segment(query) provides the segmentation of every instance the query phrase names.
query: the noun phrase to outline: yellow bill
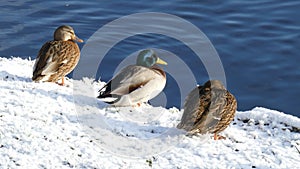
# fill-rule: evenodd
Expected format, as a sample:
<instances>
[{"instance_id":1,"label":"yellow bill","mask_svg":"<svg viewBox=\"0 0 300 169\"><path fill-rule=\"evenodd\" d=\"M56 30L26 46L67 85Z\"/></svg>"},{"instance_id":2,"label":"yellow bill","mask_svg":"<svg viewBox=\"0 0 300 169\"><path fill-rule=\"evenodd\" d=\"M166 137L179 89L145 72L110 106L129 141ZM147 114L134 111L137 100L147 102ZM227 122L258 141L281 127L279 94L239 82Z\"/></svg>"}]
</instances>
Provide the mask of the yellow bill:
<instances>
[{"instance_id":1,"label":"yellow bill","mask_svg":"<svg viewBox=\"0 0 300 169\"><path fill-rule=\"evenodd\" d=\"M168 65L166 64L168 63L163 60L159 58L158 59L156 62L157 64Z\"/></svg>"}]
</instances>

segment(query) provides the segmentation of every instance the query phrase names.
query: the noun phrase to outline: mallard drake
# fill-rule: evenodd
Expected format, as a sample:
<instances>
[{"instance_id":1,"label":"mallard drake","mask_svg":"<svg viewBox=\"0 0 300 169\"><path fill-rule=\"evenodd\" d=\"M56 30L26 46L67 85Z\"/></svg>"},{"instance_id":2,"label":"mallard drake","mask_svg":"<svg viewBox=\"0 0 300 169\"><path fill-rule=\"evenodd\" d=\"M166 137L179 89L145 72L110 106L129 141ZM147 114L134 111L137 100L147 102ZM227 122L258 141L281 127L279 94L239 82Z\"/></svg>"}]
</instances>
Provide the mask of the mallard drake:
<instances>
[{"instance_id":1,"label":"mallard drake","mask_svg":"<svg viewBox=\"0 0 300 169\"><path fill-rule=\"evenodd\" d=\"M46 42L40 49L34 65L33 71L33 75L32 80L38 82L56 82L61 79L62 80L60 85L64 85L64 77L68 74L74 69L78 62L80 57L80 49L75 41L79 42L83 42L83 40L78 38L75 34L72 26L62 25L55 30L54 35L54 40Z\"/></svg>"},{"instance_id":2,"label":"mallard drake","mask_svg":"<svg viewBox=\"0 0 300 169\"><path fill-rule=\"evenodd\" d=\"M234 96L230 92L226 90L222 83L218 80L211 80L206 82L203 86L199 86L194 89L190 92L186 98L184 106L184 110L183 115L181 121L176 128L187 130L189 134L203 134L210 133L214 134L214 139L216 140L226 138L217 134L221 132L227 128L233 119L237 108L237 102Z\"/></svg>"},{"instance_id":3,"label":"mallard drake","mask_svg":"<svg viewBox=\"0 0 300 169\"><path fill-rule=\"evenodd\" d=\"M167 63L158 57L154 51L150 49L146 49L139 52L137 58L136 65L130 65L126 67L116 74L103 88L99 90L100 93L98 97L101 100L107 103L111 104L115 106L138 106L142 103L146 102L156 96L162 91L165 86L166 82L166 75L164 71L159 67L155 64L160 64L167 65Z\"/></svg>"}]
</instances>

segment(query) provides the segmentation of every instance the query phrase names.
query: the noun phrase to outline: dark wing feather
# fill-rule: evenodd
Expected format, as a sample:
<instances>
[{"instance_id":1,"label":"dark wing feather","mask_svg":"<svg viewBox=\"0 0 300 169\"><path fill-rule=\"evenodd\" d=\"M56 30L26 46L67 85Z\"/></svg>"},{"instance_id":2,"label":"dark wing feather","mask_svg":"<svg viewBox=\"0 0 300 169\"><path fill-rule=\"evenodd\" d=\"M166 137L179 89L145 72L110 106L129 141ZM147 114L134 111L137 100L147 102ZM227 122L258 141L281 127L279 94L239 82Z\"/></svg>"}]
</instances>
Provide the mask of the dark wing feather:
<instances>
[{"instance_id":1,"label":"dark wing feather","mask_svg":"<svg viewBox=\"0 0 300 169\"><path fill-rule=\"evenodd\" d=\"M151 80L153 79L152 77L147 75L151 69L142 66L130 65L121 70L121 71L102 88L99 90L100 94L98 97L99 98L111 97L112 95L116 95L120 96L123 95L128 94L146 84Z\"/></svg>"},{"instance_id":2,"label":"dark wing feather","mask_svg":"<svg viewBox=\"0 0 300 169\"><path fill-rule=\"evenodd\" d=\"M192 90L187 96L185 100L184 107L184 112L182 116L181 121L177 127L183 129L190 131L196 123L197 122L196 120L198 119L197 116L201 116L204 111L199 110L200 103L199 99L200 97L199 93L202 87L203 86L198 86L198 87Z\"/></svg>"},{"instance_id":3,"label":"dark wing feather","mask_svg":"<svg viewBox=\"0 0 300 169\"><path fill-rule=\"evenodd\" d=\"M208 133L215 133L223 131L230 123L233 119L237 106L236 100L233 95L226 90L199 86L190 92L186 99L184 106L184 112L181 121L178 126L178 128L184 129L192 133L199 133L203 134Z\"/></svg>"},{"instance_id":4,"label":"dark wing feather","mask_svg":"<svg viewBox=\"0 0 300 169\"><path fill-rule=\"evenodd\" d=\"M59 41L48 41L50 42L46 42L39 51L34 68L33 72L33 76L32 79L35 80L40 76L44 76L47 75L46 73L52 74L50 73L55 73L60 65L61 64L57 64L57 62L59 58L54 56L59 56L61 55L60 51L61 53L60 49L57 49L60 45L56 43L59 43Z\"/></svg>"},{"instance_id":5,"label":"dark wing feather","mask_svg":"<svg viewBox=\"0 0 300 169\"><path fill-rule=\"evenodd\" d=\"M197 119L196 118L196 123L194 127L195 128L199 129L200 133L204 134L205 133L210 132L208 133L212 133L219 127L219 123L223 117L225 108L227 103L226 100L226 91L224 90L217 89L213 89L205 92L205 94L200 96L200 105L199 110L205 112L202 112L200 117L199 115Z\"/></svg>"}]
</instances>

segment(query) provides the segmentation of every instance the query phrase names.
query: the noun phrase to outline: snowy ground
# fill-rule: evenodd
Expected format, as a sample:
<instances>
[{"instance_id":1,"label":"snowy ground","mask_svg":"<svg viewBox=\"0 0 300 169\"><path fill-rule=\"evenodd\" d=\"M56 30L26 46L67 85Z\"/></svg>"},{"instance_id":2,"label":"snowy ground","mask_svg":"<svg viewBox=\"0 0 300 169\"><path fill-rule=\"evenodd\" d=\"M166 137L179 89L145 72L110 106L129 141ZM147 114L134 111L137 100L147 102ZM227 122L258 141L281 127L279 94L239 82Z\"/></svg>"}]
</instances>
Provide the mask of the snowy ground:
<instances>
[{"instance_id":1,"label":"snowy ground","mask_svg":"<svg viewBox=\"0 0 300 169\"><path fill-rule=\"evenodd\" d=\"M175 108L167 109L145 105L138 109L130 108L109 108L95 98L97 91L104 83L85 79L78 81L69 79L66 86L61 86L51 83L33 83L30 78L32 71L33 61L16 58L10 59L0 58L0 146L0 168L151 168L276 168L300 168L300 119L280 112L259 107L249 111L238 112L233 123L222 133L228 139L216 141L212 140L209 135L188 137L182 132L175 128L183 112Z\"/></svg>"}]
</instances>

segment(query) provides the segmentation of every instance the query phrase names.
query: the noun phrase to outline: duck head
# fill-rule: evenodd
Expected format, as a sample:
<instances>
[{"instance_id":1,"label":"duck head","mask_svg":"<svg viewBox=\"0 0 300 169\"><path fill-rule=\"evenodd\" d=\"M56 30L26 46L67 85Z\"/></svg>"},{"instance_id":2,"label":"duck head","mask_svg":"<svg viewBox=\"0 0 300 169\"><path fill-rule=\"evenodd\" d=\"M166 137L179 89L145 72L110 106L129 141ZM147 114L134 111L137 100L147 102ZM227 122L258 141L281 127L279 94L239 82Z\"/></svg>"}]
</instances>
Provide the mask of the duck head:
<instances>
[{"instance_id":1,"label":"duck head","mask_svg":"<svg viewBox=\"0 0 300 169\"><path fill-rule=\"evenodd\" d=\"M83 42L83 40L79 38L75 35L74 29L70 26L66 25L63 25L59 27L55 30L54 35L54 40L59 41L66 41L70 40L79 42Z\"/></svg>"},{"instance_id":2,"label":"duck head","mask_svg":"<svg viewBox=\"0 0 300 169\"><path fill-rule=\"evenodd\" d=\"M211 80L207 81L204 85L204 86L206 90L217 89L225 90L225 88L222 83L221 81L217 80Z\"/></svg>"},{"instance_id":3,"label":"duck head","mask_svg":"<svg viewBox=\"0 0 300 169\"><path fill-rule=\"evenodd\" d=\"M144 49L146 50L143 50L138 54L137 59L136 65L148 67L152 67L153 65L158 64L167 65L167 62L166 62L159 58L153 50L149 49Z\"/></svg>"}]
</instances>

